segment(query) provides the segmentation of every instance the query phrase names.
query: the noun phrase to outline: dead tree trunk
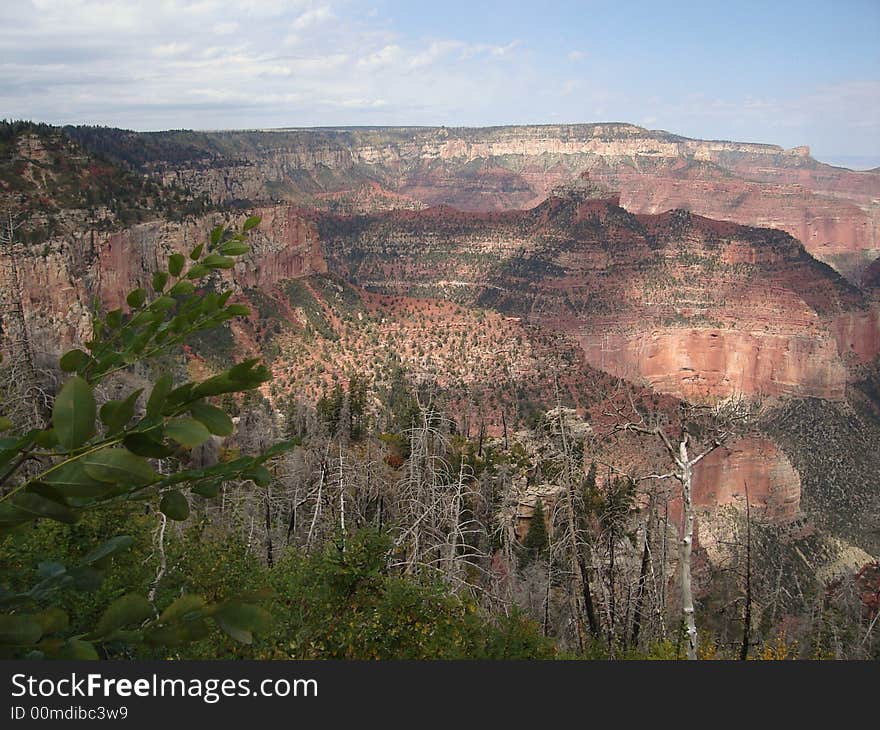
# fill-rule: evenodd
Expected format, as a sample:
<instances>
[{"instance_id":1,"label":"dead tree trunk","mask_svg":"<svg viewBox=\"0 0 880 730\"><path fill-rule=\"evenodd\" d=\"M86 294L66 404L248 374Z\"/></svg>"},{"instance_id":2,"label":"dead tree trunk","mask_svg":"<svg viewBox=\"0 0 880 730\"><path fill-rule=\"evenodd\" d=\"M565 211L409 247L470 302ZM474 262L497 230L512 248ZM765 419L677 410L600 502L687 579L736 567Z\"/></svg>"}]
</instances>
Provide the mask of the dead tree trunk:
<instances>
[{"instance_id":1,"label":"dead tree trunk","mask_svg":"<svg viewBox=\"0 0 880 730\"><path fill-rule=\"evenodd\" d=\"M271 505L271 488L267 487L264 499L265 507L266 550L267 565L271 568L274 564L274 556L272 536Z\"/></svg>"},{"instance_id":2,"label":"dead tree trunk","mask_svg":"<svg viewBox=\"0 0 880 730\"><path fill-rule=\"evenodd\" d=\"M684 515L684 527L681 545L681 586L682 606L685 619L688 644L688 660L697 660L698 640L692 586L692 578L691 569L694 523L694 515L692 501L692 470L695 462L688 460L687 439L686 431L679 444L679 463Z\"/></svg>"},{"instance_id":3,"label":"dead tree trunk","mask_svg":"<svg viewBox=\"0 0 880 730\"><path fill-rule=\"evenodd\" d=\"M653 503L649 507L650 511L645 526L644 544L636 592L631 635L631 643L634 649L637 649L642 625L644 600L650 557L650 540L653 511Z\"/></svg>"},{"instance_id":4,"label":"dead tree trunk","mask_svg":"<svg viewBox=\"0 0 880 730\"><path fill-rule=\"evenodd\" d=\"M681 484L683 511L683 521L679 554L680 570L680 591L688 644L687 651L689 660L697 660L698 640L692 584L692 573L691 569L695 519L692 500L693 475L695 466L707 455L722 444L722 439L715 439L710 446L695 457L690 456L690 436L687 427L683 427L677 445L673 444L661 426L647 428L629 424L621 429L648 434L660 438L674 465L673 471L666 474L653 474L650 478L662 479L673 478Z\"/></svg>"},{"instance_id":5,"label":"dead tree trunk","mask_svg":"<svg viewBox=\"0 0 880 730\"><path fill-rule=\"evenodd\" d=\"M752 595L751 576L751 530L750 509L749 492L747 482L745 486L746 510L746 564L745 587L745 600L743 624L743 634L740 652L740 660L747 660L750 642L751 622Z\"/></svg>"},{"instance_id":6,"label":"dead tree trunk","mask_svg":"<svg viewBox=\"0 0 880 730\"><path fill-rule=\"evenodd\" d=\"M0 254L8 258L8 266L0 282L0 346L5 344L10 352L5 365L9 368L10 384L17 396L14 408L8 401L6 415L26 422L19 425L41 426L49 421L50 415L49 403L45 394L40 386L34 360L34 351L23 305L24 298L18 264L19 243L16 237L17 226L9 215L0 232Z\"/></svg>"}]
</instances>

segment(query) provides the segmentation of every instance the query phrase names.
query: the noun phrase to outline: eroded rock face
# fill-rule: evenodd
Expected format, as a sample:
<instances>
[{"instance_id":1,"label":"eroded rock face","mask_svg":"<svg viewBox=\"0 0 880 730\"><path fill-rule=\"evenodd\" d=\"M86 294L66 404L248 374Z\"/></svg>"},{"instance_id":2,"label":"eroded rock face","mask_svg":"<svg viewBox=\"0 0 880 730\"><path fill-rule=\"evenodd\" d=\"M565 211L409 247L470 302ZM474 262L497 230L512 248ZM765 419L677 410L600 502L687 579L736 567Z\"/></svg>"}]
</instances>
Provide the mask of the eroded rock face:
<instances>
[{"instance_id":1,"label":"eroded rock face","mask_svg":"<svg viewBox=\"0 0 880 730\"><path fill-rule=\"evenodd\" d=\"M766 396L789 395L809 395L840 401L845 395L847 371L838 355L834 340L827 332L813 336L796 332L774 333L733 329L668 327L648 331L584 336L579 338L587 355L587 361L599 368L621 377L638 376L657 390L697 401L717 396L725 397L741 393Z\"/></svg>"},{"instance_id":2,"label":"eroded rock face","mask_svg":"<svg viewBox=\"0 0 880 730\"><path fill-rule=\"evenodd\" d=\"M875 304L864 310L843 312L833 318L830 322L830 327L836 341L841 358L858 363L867 363L873 360L880 350L880 308Z\"/></svg>"},{"instance_id":3,"label":"eroded rock face","mask_svg":"<svg viewBox=\"0 0 880 730\"><path fill-rule=\"evenodd\" d=\"M181 224L156 221L135 226L117 233L88 232L52 239L43 246L19 249L16 262L23 295L23 307L35 345L42 351L54 352L87 338L90 326L90 305L96 296L107 309L121 307L128 292L139 286L148 287L153 271L174 251L187 252L205 239L206 234L218 221L210 216ZM263 219L260 228L249 237L254 251L238 263L231 274L223 273L239 288L257 288L327 270L314 225L301 217L289 206L255 210ZM0 259L0 267L9 268L8 256Z\"/></svg>"},{"instance_id":4,"label":"eroded rock face","mask_svg":"<svg viewBox=\"0 0 880 730\"><path fill-rule=\"evenodd\" d=\"M538 501L541 500L545 523L549 535L553 533L553 516L556 505L562 497L563 491L561 487L553 485L539 485L531 487L517 499L513 507L512 518L514 533L520 544L524 541L530 529Z\"/></svg>"},{"instance_id":5,"label":"eroded rock face","mask_svg":"<svg viewBox=\"0 0 880 730\"><path fill-rule=\"evenodd\" d=\"M675 208L685 208L710 218L728 220L747 225L777 228L797 237L814 257L829 264L856 283L880 248L880 206L852 192L853 198L832 194L821 188L802 184L796 171L790 171L790 176L777 175L778 181L758 181L731 175L729 171L715 165L697 165L681 160L668 165L656 165L648 171L600 166L591 170L591 175L623 191L622 202L627 209L640 213L658 213ZM867 179L864 187L880 192L880 184Z\"/></svg>"},{"instance_id":6,"label":"eroded rock face","mask_svg":"<svg viewBox=\"0 0 880 730\"><path fill-rule=\"evenodd\" d=\"M391 208L446 204L475 212L537 206L557 186L577 178L584 171L622 193L622 204L635 213L655 213L682 207L702 215L749 225L780 228L801 240L809 252L855 282L880 251L880 172L856 172L816 162L806 146L787 150L773 145L697 140L626 124L527 126L478 129L415 128L299 130L208 134L215 152L212 157L189 162L149 160L147 165L162 181L190 187L217 202L238 199L257 201L280 200L323 205L346 195L352 198L351 204L375 211L376 199L362 196L365 183L383 189L380 205Z\"/></svg>"},{"instance_id":7,"label":"eroded rock face","mask_svg":"<svg viewBox=\"0 0 880 730\"><path fill-rule=\"evenodd\" d=\"M720 506L733 505L744 511L747 493L753 517L775 523L787 523L797 518L800 512L801 484L799 475L785 455L771 439L752 435L717 449L705 457L695 468L693 491L694 506L698 509L713 509Z\"/></svg>"},{"instance_id":8,"label":"eroded rock face","mask_svg":"<svg viewBox=\"0 0 880 730\"><path fill-rule=\"evenodd\" d=\"M531 211L495 213L466 213L446 208L357 219L324 218L318 222L328 250L358 283L385 293L440 297L490 307L548 329L572 335L580 344L590 365L631 380L644 380L657 390L696 401L734 394L815 396L835 400L843 399L850 366L869 361L880 351L877 304L808 254L797 240L783 233L710 220L683 212L634 216L619 206L617 197L575 187L564 189Z\"/></svg>"}]
</instances>

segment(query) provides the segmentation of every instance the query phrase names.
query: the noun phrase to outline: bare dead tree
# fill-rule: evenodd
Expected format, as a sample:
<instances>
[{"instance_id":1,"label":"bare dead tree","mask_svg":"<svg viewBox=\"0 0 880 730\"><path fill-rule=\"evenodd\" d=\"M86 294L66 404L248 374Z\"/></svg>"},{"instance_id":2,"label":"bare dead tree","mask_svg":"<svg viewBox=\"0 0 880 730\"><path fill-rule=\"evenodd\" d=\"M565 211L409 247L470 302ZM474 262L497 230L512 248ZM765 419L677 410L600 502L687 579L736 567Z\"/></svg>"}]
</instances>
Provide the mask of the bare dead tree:
<instances>
[{"instance_id":1,"label":"bare dead tree","mask_svg":"<svg viewBox=\"0 0 880 730\"><path fill-rule=\"evenodd\" d=\"M407 573L416 574L426 570L433 571L451 584L454 590L463 589L482 592L484 587L467 578L467 567L485 575L488 556L479 546L476 536L486 531L486 527L473 517L473 510L468 510L470 516L464 517L465 505L479 505L481 495L470 466L466 464L463 453L457 453L458 469L453 469L448 457L453 453L453 446L448 435L449 420L433 409L430 404L421 406L418 422L409 431L410 454L405 467L405 476L397 483L396 508L398 515L398 534L394 542L396 554L401 555L391 563L392 567L400 567Z\"/></svg>"},{"instance_id":2,"label":"bare dead tree","mask_svg":"<svg viewBox=\"0 0 880 730\"><path fill-rule=\"evenodd\" d=\"M320 471L317 489L314 501L314 506L312 518L306 539L305 548L306 553L310 553L313 543L322 509L324 487L327 471L327 459L329 455L329 450L330 444L328 440L326 447L324 457L321 461L320 466Z\"/></svg>"},{"instance_id":3,"label":"bare dead tree","mask_svg":"<svg viewBox=\"0 0 880 730\"><path fill-rule=\"evenodd\" d=\"M748 482L745 483L746 535L746 563L744 609L743 624L743 633L740 651L740 660L747 660L750 643L752 602L752 574L751 551L751 514Z\"/></svg>"},{"instance_id":4,"label":"bare dead tree","mask_svg":"<svg viewBox=\"0 0 880 730\"><path fill-rule=\"evenodd\" d=\"M674 479L679 483L683 510L683 521L679 554L680 592L687 639L688 660L697 660L698 640L692 582L692 557L695 515L693 505L693 487L694 469L707 455L724 444L736 431L750 420L757 408L742 399L735 397L720 401L712 406L687 406L683 404L677 436L669 436L673 426L638 410L630 395L629 408L625 411L619 410L615 415L619 417L612 432L630 432L654 438L660 443L672 465L672 469L667 473L647 475L641 478L659 480ZM691 434L694 429L700 434Z\"/></svg>"},{"instance_id":5,"label":"bare dead tree","mask_svg":"<svg viewBox=\"0 0 880 730\"><path fill-rule=\"evenodd\" d=\"M3 403L4 414L23 426L42 427L49 419L52 394L44 385L46 378L40 377L35 362L35 353L23 303L24 299L19 264L19 258L25 249L16 235L23 222L16 222L11 214L7 215L0 228L0 353L5 352L0 393Z\"/></svg>"},{"instance_id":6,"label":"bare dead tree","mask_svg":"<svg viewBox=\"0 0 880 730\"><path fill-rule=\"evenodd\" d=\"M644 527L643 547L638 580L635 589L635 605L633 611L631 638L631 643L634 648L638 648L643 620L643 614L649 569L650 565L650 548L651 530L655 512L653 498L649 505L647 518Z\"/></svg>"}]
</instances>

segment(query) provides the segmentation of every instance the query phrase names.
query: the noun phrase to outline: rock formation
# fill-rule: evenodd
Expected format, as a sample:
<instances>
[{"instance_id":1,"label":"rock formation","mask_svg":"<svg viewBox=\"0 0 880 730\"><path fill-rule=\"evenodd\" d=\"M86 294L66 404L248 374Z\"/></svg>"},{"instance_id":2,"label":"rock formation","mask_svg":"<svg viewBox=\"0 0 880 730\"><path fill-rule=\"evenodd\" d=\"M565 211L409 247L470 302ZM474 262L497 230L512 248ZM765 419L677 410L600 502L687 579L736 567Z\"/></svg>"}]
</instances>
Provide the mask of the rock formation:
<instances>
[{"instance_id":1,"label":"rock formation","mask_svg":"<svg viewBox=\"0 0 880 730\"><path fill-rule=\"evenodd\" d=\"M625 378L645 381L657 390L696 400L739 393L754 395L806 395L838 400L844 398L849 366L869 361L880 351L877 306L830 268L815 261L795 239L783 233L708 220L685 212L635 216L618 206L616 196L569 187L528 212L466 213L444 208L349 219L325 217L318 221L326 250L361 285L386 293L440 297L487 306L578 339L590 365Z\"/></svg>"},{"instance_id":2,"label":"rock formation","mask_svg":"<svg viewBox=\"0 0 880 730\"><path fill-rule=\"evenodd\" d=\"M326 207L340 203L363 210L445 204L461 209L483 211L533 207L549 195L553 188L577 178L584 171L620 191L623 206L635 213L656 213L678 208L747 225L777 227L800 239L812 254L855 281L880 251L880 177L877 171L856 172L816 162L806 146L787 150L774 145L698 140L626 124L589 124L506 127L477 129L396 128L204 133L155 133L138 135L117 130L70 130L77 137L94 144L95 137L126 160L133 158L162 181L201 191L215 201L242 200L254 201L285 200ZM371 186L381 194L365 194L365 186Z\"/></svg>"}]
</instances>

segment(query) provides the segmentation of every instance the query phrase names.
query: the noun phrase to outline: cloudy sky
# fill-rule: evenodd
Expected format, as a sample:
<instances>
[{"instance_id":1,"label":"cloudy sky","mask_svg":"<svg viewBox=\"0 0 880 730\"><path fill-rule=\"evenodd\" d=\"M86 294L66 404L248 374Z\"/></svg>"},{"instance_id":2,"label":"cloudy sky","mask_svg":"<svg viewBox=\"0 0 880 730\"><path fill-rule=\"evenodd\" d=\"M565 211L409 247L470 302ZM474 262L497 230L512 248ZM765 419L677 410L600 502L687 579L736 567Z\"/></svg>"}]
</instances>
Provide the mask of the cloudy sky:
<instances>
[{"instance_id":1,"label":"cloudy sky","mask_svg":"<svg viewBox=\"0 0 880 730\"><path fill-rule=\"evenodd\" d=\"M877 0L741 2L643 2L444 0L195 0L1 0L0 5L0 117L33 119L55 123L95 123L144 130L175 128L213 129L335 125L486 125L516 123L626 121L697 137L770 142L788 147L808 143L818 158L856 166L880 164L880 4Z\"/></svg>"}]
</instances>

